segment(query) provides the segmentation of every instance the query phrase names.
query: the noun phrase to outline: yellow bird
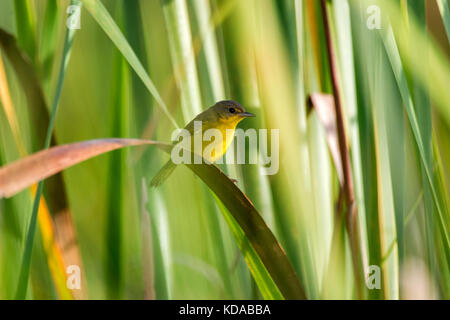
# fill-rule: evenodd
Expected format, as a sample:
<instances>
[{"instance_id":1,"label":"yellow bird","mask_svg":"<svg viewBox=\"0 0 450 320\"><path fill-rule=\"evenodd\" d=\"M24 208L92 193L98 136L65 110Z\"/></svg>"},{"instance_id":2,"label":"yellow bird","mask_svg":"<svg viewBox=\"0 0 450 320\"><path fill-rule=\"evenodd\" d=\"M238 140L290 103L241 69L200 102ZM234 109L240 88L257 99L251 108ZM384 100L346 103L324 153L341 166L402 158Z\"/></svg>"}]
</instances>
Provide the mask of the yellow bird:
<instances>
[{"instance_id":1,"label":"yellow bird","mask_svg":"<svg viewBox=\"0 0 450 320\"><path fill-rule=\"evenodd\" d=\"M217 141L215 140L208 145L208 147L214 150L219 150L222 152L213 152L205 159L212 163L224 155L233 140L236 127L239 122L245 118L250 117L254 117L255 115L245 111L243 107L238 103L232 100L225 100L218 102L213 106L196 116L192 121L187 124L185 128L191 136L191 140L195 141L195 136L200 135L201 139L203 139L203 133L209 129L218 129L222 135L222 139ZM152 180L150 184L151 187L155 187L161 185L170 175L176 167L176 164L169 160L159 171ZM195 121L201 121L201 130L196 130ZM206 146L202 144L202 153Z\"/></svg>"}]
</instances>

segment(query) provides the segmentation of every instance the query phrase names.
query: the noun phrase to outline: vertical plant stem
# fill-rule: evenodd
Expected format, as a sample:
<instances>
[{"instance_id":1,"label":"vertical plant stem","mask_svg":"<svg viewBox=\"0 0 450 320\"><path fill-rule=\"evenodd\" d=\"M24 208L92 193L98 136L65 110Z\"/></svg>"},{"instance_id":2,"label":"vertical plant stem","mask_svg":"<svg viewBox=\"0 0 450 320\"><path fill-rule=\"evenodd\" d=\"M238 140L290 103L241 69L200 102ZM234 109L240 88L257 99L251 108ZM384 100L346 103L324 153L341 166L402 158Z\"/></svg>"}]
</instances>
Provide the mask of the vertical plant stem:
<instances>
[{"instance_id":1,"label":"vertical plant stem","mask_svg":"<svg viewBox=\"0 0 450 320\"><path fill-rule=\"evenodd\" d=\"M31 256L36 228L37 215L43 188L43 181L39 181L33 205L32 212L25 245L25 249L24 249L16 294L15 298L21 300L25 299L27 291L29 274L30 270ZM44 145L44 149L47 149L50 145L53 129L62 89L63 82L68 63L70 56L70 52L72 45L75 32L75 29L68 29L66 33L64 45L63 53L55 96L53 102L52 109ZM70 4L81 6L81 3L77 0L72 0Z\"/></svg>"},{"instance_id":2,"label":"vertical plant stem","mask_svg":"<svg viewBox=\"0 0 450 320\"><path fill-rule=\"evenodd\" d=\"M141 195L141 219L142 253L142 262L144 290L144 299L149 300L153 300L156 298L155 287L155 265L153 247L152 222L150 218L150 214L146 208L148 200L148 196L147 185L145 178L142 178Z\"/></svg>"},{"instance_id":3,"label":"vertical plant stem","mask_svg":"<svg viewBox=\"0 0 450 320\"><path fill-rule=\"evenodd\" d=\"M123 224L125 223L124 218L124 208L126 204L126 191L124 187L127 183L127 177L129 174L126 164L127 154L125 150L117 150L112 152L109 164L109 178L110 180L108 188L110 197L108 208L108 221L105 232L108 251L106 262L106 271L108 286L108 297L112 299L119 299L124 297L123 283L126 275L124 271L126 257L125 252L125 241ZM125 59L121 55L117 55L114 62L113 82L112 86L113 90L112 105L113 114L112 125L112 136L117 137L124 137L129 136L129 88L128 84L129 74Z\"/></svg>"},{"instance_id":4,"label":"vertical plant stem","mask_svg":"<svg viewBox=\"0 0 450 320\"><path fill-rule=\"evenodd\" d=\"M177 84L179 88L181 96L183 116L186 122L193 118L202 111L202 105L196 65L195 56L193 52L192 39L186 1L182 0L176 0L172 1L163 1L163 10L167 28L168 29L170 50Z\"/></svg>"},{"instance_id":5,"label":"vertical plant stem","mask_svg":"<svg viewBox=\"0 0 450 320\"><path fill-rule=\"evenodd\" d=\"M328 59L331 76L333 93L335 104L336 121L338 134L338 141L344 177L344 182L342 187L345 204L341 208L346 211L346 220L347 230L349 235L352 254L352 260L357 291L357 295L359 299L363 299L363 278L360 248L360 243L357 219L357 209L354 200L354 194L350 160L347 147L345 130L343 116L343 112L341 104L341 99L338 82L338 73L333 50L330 27L329 22L326 5L326 0L321 0L321 5L327 48ZM343 219L340 210L338 210L337 220Z\"/></svg>"}]
</instances>

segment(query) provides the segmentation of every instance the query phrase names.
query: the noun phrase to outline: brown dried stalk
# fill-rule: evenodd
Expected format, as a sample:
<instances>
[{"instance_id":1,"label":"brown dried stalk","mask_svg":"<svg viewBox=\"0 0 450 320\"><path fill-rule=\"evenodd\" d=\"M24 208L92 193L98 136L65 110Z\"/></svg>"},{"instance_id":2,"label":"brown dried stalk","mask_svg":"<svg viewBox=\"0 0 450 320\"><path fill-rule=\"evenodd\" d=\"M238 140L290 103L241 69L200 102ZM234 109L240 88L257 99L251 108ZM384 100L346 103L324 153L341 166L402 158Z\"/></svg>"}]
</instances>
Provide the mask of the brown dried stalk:
<instances>
[{"instance_id":1,"label":"brown dried stalk","mask_svg":"<svg viewBox=\"0 0 450 320\"><path fill-rule=\"evenodd\" d=\"M328 60L330 69L335 109L339 148L343 172L343 184L341 189L342 197L340 197L336 218L338 222L342 219L342 212L345 211L346 213L345 219L351 247L353 267L358 298L363 300L364 294L363 284L364 286L361 255L360 240L357 217L357 210L354 198L354 192L349 154L347 146L341 99L338 83L338 73L334 55L329 22L326 6L326 0L321 0L321 8L323 17L324 29L326 39Z\"/></svg>"}]
</instances>

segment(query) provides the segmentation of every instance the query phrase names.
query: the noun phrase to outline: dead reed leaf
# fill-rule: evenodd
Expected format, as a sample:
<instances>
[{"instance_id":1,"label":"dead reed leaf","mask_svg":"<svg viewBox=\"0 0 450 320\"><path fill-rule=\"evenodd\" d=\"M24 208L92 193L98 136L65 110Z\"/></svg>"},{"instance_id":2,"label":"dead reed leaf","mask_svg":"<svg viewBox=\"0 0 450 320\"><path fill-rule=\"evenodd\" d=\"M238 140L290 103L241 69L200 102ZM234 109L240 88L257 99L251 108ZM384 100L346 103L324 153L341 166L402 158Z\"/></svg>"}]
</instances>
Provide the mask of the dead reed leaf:
<instances>
[{"instance_id":1,"label":"dead reed leaf","mask_svg":"<svg viewBox=\"0 0 450 320\"><path fill-rule=\"evenodd\" d=\"M121 148L128 146L134 146L148 144L156 144L157 142L148 140L130 139L122 139L111 138L105 139L92 140L53 147L49 149L41 151L0 168L0 198L5 197L11 197L25 188L39 181L47 178L65 169L88 159L106 152Z\"/></svg>"},{"instance_id":2,"label":"dead reed leaf","mask_svg":"<svg viewBox=\"0 0 450 320\"><path fill-rule=\"evenodd\" d=\"M316 111L317 115L325 130L327 141L329 148L341 185L343 184L343 170L339 150L336 121L334 102L333 96L329 94L317 93L312 93L309 98L310 106Z\"/></svg>"}]
</instances>

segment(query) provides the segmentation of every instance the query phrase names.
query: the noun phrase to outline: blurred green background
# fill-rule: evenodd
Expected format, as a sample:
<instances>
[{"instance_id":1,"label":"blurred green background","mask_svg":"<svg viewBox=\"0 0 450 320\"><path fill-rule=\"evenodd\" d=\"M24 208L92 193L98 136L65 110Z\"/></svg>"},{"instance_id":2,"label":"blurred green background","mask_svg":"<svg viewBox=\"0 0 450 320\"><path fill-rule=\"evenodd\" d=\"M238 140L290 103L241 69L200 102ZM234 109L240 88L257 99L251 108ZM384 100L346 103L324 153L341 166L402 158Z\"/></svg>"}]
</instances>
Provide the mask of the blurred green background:
<instances>
[{"instance_id":1,"label":"blurred green background","mask_svg":"<svg viewBox=\"0 0 450 320\"><path fill-rule=\"evenodd\" d=\"M203 110L222 99L233 99L257 116L238 125L243 128L272 128L280 130L280 171L274 176L261 175L259 165L220 165L252 201L285 250L309 298L450 299L450 187L450 18L448 1L401 0L379 1L331 0L327 7L347 142L357 211L362 269L367 273L369 264L381 267L380 289L367 290L360 296L353 275L351 242L348 237L334 238L340 182L327 142L327 132L316 111L307 103L310 93L333 93L320 0L104 0L82 1L80 28L75 34L54 129L55 144L109 137L129 137L168 141L175 128L155 96L136 74L136 69L118 49L119 41L127 41L155 86L170 115L181 127ZM160 189L148 189L148 182L169 157L155 147L137 147L111 152L65 170L60 178L50 178L43 189L53 227L45 224L45 214L40 212L32 256L27 299L89 298L94 299L267 299L258 287L221 211L226 210L204 183L185 167L179 167ZM13 52L2 32L1 57L0 165L4 165L43 148L48 116L57 89L70 2L51 0L1 0L0 5L0 28L15 38L19 52ZM8 199L0 199L0 299L14 299L34 199L29 190ZM81 290L67 290L64 281L65 268L74 263L82 269ZM370 29L368 21L379 13L381 29ZM112 22L120 28L122 34L105 34ZM21 72L16 68L14 56L27 62ZM35 92L43 92L42 104ZM332 249L340 242L343 250Z\"/></svg>"}]
</instances>

